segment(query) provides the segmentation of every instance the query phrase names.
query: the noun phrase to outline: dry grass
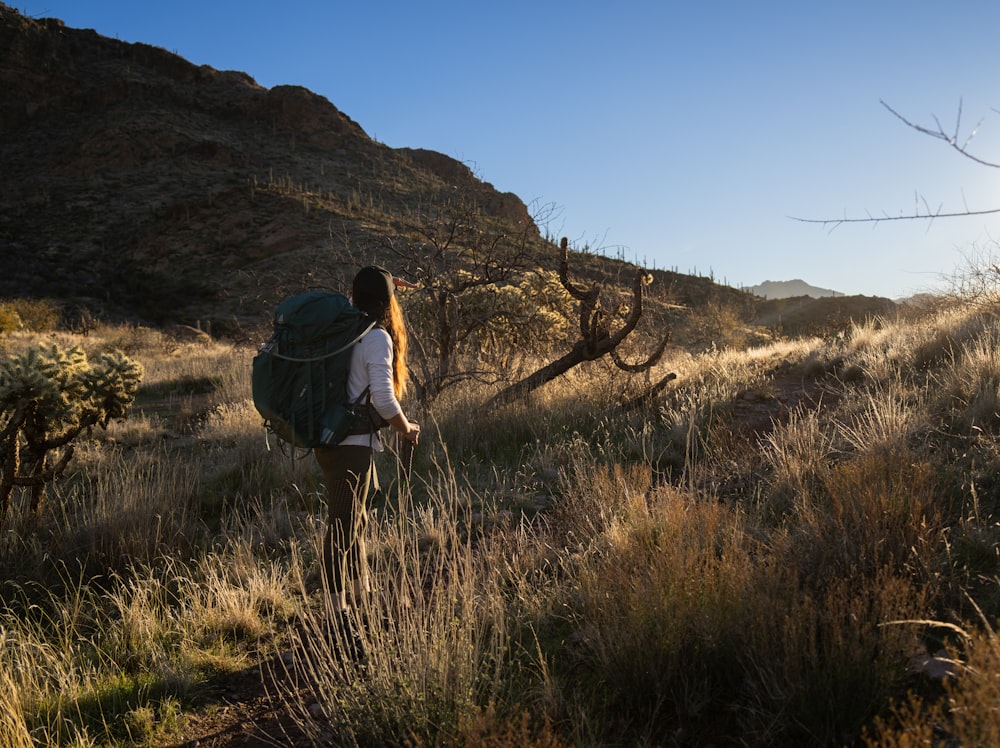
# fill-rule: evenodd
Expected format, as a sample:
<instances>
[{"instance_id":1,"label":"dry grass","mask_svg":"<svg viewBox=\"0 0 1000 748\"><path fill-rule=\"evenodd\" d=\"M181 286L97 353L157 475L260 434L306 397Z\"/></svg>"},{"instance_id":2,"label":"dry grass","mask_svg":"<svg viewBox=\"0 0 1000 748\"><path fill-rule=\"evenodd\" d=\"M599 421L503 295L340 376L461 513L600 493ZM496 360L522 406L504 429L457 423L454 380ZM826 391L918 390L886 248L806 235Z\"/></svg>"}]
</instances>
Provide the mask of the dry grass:
<instances>
[{"instance_id":1,"label":"dry grass","mask_svg":"<svg viewBox=\"0 0 1000 748\"><path fill-rule=\"evenodd\" d=\"M80 444L73 469L51 496L52 518L39 528L13 522L0 542L7 583L0 592L0 742L11 745L153 745L178 732L211 673L245 666L287 641L293 686L280 694L303 730L319 744L547 746L624 744L905 745L943 733L963 745L997 742L995 681L1000 668L991 618L1000 611L997 511L1000 507L1000 363L995 355L1000 327L982 307L952 307L918 318L860 325L829 341L811 339L675 355L660 368L680 375L652 408L622 414L614 407L638 391L608 366L590 365L499 412L477 410L491 391L478 385L455 390L419 418L425 430L411 485L401 483L388 454L378 458L385 491L365 532L373 590L359 602L367 663L346 662L317 580L325 494L311 457L269 449L249 397L248 350L209 341L188 343L143 328L103 328L80 340L85 347L125 349L148 373L133 417ZM780 381L826 388L830 398L785 414L762 432L742 431L732 401L747 391L771 401L782 395ZM968 631L955 676L943 686L907 669L932 638L930 626L890 621L947 621ZM5 354L31 342L25 332L2 337Z\"/></svg>"},{"instance_id":2,"label":"dry grass","mask_svg":"<svg viewBox=\"0 0 1000 748\"><path fill-rule=\"evenodd\" d=\"M951 744L963 746L988 746L1000 744L1000 721L997 714L997 705L1000 701L997 674L1000 670L1000 643L992 627L984 622L983 626L972 633L951 625L961 646L950 651L940 650L938 660L950 674L944 681L941 693L930 699L910 692L903 700L893 702L886 715L876 719L864 736L866 745L894 748L939 744L945 735ZM901 626L934 626L934 621L898 621Z\"/></svg>"},{"instance_id":3,"label":"dry grass","mask_svg":"<svg viewBox=\"0 0 1000 748\"><path fill-rule=\"evenodd\" d=\"M302 625L294 639L293 670L308 683L309 699L296 692L288 706L297 713L302 726L319 744L366 745L381 742L388 735L404 736L418 743L437 744L445 735L454 738L477 722L480 706L504 702L505 678L503 674L510 637L506 596L502 594L503 570L489 563L489 555L474 552L470 535L461 529L463 497L456 495L454 483L431 486L425 506L410 515L399 515L371 532L370 574L375 583L371 593L356 603L356 619L373 622L359 630L367 656L363 665L338 656L346 645L341 632L330 627L335 616L323 594L301 617ZM304 588L303 595L317 597Z\"/></svg>"},{"instance_id":4,"label":"dry grass","mask_svg":"<svg viewBox=\"0 0 1000 748\"><path fill-rule=\"evenodd\" d=\"M9 587L1 615L4 634L0 644L0 678L11 684L4 727L13 735L27 729L43 745L137 745L178 727L177 706L197 704L203 697L203 682L213 672L246 666L299 605L284 569L255 558L245 545L205 555L195 567L173 559L164 559L159 565L127 568L107 579L66 576L46 592L27 585ZM136 734L152 714L154 727L147 736Z\"/></svg>"}]
</instances>

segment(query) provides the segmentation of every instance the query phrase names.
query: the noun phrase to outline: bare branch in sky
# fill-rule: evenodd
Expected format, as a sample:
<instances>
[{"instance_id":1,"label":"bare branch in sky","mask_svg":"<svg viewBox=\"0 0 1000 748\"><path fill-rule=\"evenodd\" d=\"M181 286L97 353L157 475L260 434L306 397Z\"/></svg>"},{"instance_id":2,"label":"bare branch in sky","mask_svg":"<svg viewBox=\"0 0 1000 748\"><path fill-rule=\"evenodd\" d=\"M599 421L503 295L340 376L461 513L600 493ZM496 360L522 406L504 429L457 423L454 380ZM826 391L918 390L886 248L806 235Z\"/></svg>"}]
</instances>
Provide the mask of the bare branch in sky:
<instances>
[{"instance_id":1,"label":"bare branch in sky","mask_svg":"<svg viewBox=\"0 0 1000 748\"><path fill-rule=\"evenodd\" d=\"M962 113L962 104L960 100L956 121L955 131L951 136L944 131L936 115L934 118L937 129L933 130L914 123L908 120L887 104L884 100L880 100L881 104L892 114L909 127L921 133L948 143L952 148L967 158L982 165L994 168L1000 168L1000 164L986 161L975 156L968 152L968 147L982 125L982 120L972 129L962 146L958 144Z\"/></svg>"},{"instance_id":2,"label":"bare branch in sky","mask_svg":"<svg viewBox=\"0 0 1000 748\"><path fill-rule=\"evenodd\" d=\"M970 210L963 191L962 197L965 210L953 212L943 212L943 203L936 210L932 210L924 197L920 194L915 195L915 209L910 213L876 216L869 214L864 217L851 218L845 217L834 219L811 219L789 216L793 220L805 223L813 223L831 227L831 231L840 225L862 223L876 225L883 222L893 221L934 220L940 218L952 218L990 215L1000 213L1000 207L981 210ZM959 144L963 111L961 99L959 103L954 131L951 135L945 131L939 119L934 115L935 128L924 127L908 120L884 101L880 100L881 104L894 116L906 125L920 133L945 142L963 156L983 166L1000 169L1000 164L987 161L969 153L968 147L977 134L982 123L982 118L970 131L963 143ZM992 111L1000 113L1000 108Z\"/></svg>"},{"instance_id":3,"label":"bare branch in sky","mask_svg":"<svg viewBox=\"0 0 1000 748\"><path fill-rule=\"evenodd\" d=\"M937 212L917 212L910 214L874 216L870 215L866 217L829 219L811 219L789 216L793 220L805 223L812 223L824 225L830 225L835 227L842 224L863 223L875 224L892 221L900 221L924 219L933 220L939 218L952 218L996 214L1000 213L1000 208L995 208L976 211L940 212L940 208Z\"/></svg>"}]
</instances>

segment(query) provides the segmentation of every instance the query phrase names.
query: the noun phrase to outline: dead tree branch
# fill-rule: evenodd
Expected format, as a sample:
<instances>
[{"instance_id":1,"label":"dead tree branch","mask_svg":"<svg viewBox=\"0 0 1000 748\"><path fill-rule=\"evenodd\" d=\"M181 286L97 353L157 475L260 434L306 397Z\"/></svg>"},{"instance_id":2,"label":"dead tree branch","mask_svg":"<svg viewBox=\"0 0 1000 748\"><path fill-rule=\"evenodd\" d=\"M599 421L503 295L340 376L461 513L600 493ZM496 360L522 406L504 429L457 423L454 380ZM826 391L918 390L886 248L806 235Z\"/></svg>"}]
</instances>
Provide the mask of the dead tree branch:
<instances>
[{"instance_id":1,"label":"dead tree branch","mask_svg":"<svg viewBox=\"0 0 1000 748\"><path fill-rule=\"evenodd\" d=\"M565 290L580 303L579 320L580 338L567 353L504 389L489 401L488 407L496 407L523 397L544 384L560 376L579 364L609 355L620 369L632 373L647 371L662 357L669 339L668 331L656 349L642 364L627 364L616 351L636 328L643 313L643 288L652 281L652 277L642 269L637 271L632 284L632 301L627 318L620 328L612 332L609 319L603 307L601 295L602 288L598 283L584 289L569 279L568 241L564 236L560 244L559 278Z\"/></svg>"},{"instance_id":2,"label":"dead tree branch","mask_svg":"<svg viewBox=\"0 0 1000 748\"><path fill-rule=\"evenodd\" d=\"M937 117L934 117L936 129L928 128L909 121L884 101L880 100L881 104L892 114L907 126L921 133L945 142L952 148L965 157L981 165L993 168L1000 168L1000 164L987 161L975 156L968 151L968 146L975 137L982 123L982 118L972 129L961 145L958 143L960 135L962 114L962 103L960 99L956 120L955 130L953 134L946 133Z\"/></svg>"},{"instance_id":3,"label":"dead tree branch","mask_svg":"<svg viewBox=\"0 0 1000 748\"><path fill-rule=\"evenodd\" d=\"M980 210L943 211L941 205L935 210L931 209L926 200L919 196L916 203L923 203L923 210L918 208L912 212L895 215L884 213L880 216L868 215L864 217L811 219L791 216L792 220L808 223L830 226L832 230L843 224L854 224L861 223L875 225L884 222L896 221L933 220L941 218L955 218L991 215L1000 213L1000 207ZM884 100L880 100L881 105L905 125L919 133L944 142L961 155L980 165L992 168L1000 168L1000 163L991 162L973 155L968 149L970 144L977 134L982 124L982 119L972 128L964 139L960 138L963 107L960 99L954 132L946 132L939 119L934 115L935 127L923 126L909 120L889 105Z\"/></svg>"}]
</instances>

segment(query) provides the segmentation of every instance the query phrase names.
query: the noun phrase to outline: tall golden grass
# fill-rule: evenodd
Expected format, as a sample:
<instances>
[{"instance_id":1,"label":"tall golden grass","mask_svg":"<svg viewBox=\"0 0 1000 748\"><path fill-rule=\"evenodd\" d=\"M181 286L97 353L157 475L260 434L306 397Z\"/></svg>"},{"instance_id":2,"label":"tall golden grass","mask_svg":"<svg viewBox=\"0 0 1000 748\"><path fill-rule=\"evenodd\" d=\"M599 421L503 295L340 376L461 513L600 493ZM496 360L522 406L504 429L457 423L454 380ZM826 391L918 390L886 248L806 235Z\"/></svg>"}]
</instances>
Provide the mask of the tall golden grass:
<instances>
[{"instance_id":1,"label":"tall golden grass","mask_svg":"<svg viewBox=\"0 0 1000 748\"><path fill-rule=\"evenodd\" d=\"M324 519L324 489L310 457L269 443L249 399L249 350L213 341L189 343L143 328L101 327L77 341L86 348L126 349L148 372L132 416L80 444L71 473L53 490L51 513L39 527L14 520L0 539L0 741L5 745L162 745L185 735L185 716L207 708L214 676L272 661L260 677L296 729L318 745L915 745L934 736L963 745L991 745L1000 729L996 711L1000 480L1000 364L995 354L1000 325L983 306L951 305L918 318L862 323L829 338L781 341L742 350L676 351L668 366L680 376L660 399L642 412L616 409L637 388L600 363L580 370L505 409L485 413L486 388L457 389L419 417L425 429L410 482L401 477L389 452L378 457L382 487L364 531L372 586L354 605L365 659L352 659L322 592L318 568ZM943 681L917 667L944 653L953 663ZM3 337L4 352L32 344L31 335L19 331ZM815 396L794 405L788 387L808 388Z\"/></svg>"}]
</instances>

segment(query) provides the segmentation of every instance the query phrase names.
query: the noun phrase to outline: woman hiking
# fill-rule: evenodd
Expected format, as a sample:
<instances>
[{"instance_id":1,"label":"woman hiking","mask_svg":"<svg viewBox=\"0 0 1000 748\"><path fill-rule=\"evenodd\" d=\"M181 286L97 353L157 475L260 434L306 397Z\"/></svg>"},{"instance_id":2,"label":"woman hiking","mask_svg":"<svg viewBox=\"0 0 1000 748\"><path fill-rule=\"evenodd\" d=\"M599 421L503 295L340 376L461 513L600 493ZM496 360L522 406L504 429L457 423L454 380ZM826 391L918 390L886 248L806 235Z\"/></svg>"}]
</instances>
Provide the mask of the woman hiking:
<instances>
[{"instance_id":1,"label":"woman hiking","mask_svg":"<svg viewBox=\"0 0 1000 748\"><path fill-rule=\"evenodd\" d=\"M324 584L330 595L336 624L349 628L349 610L369 588L361 530L366 519L366 503L374 469L373 454L384 449L378 431L373 433L350 435L335 446L314 448L314 453L327 485L329 515L324 539L323 556ZM416 445L420 430L417 424L406 418L399 401L407 389L407 330L394 290L396 286L414 287L380 267L370 266L361 269L355 276L352 286L352 303L378 324L356 345L351 358L346 392L351 402L358 401L368 391L373 408L406 441Z\"/></svg>"}]
</instances>

